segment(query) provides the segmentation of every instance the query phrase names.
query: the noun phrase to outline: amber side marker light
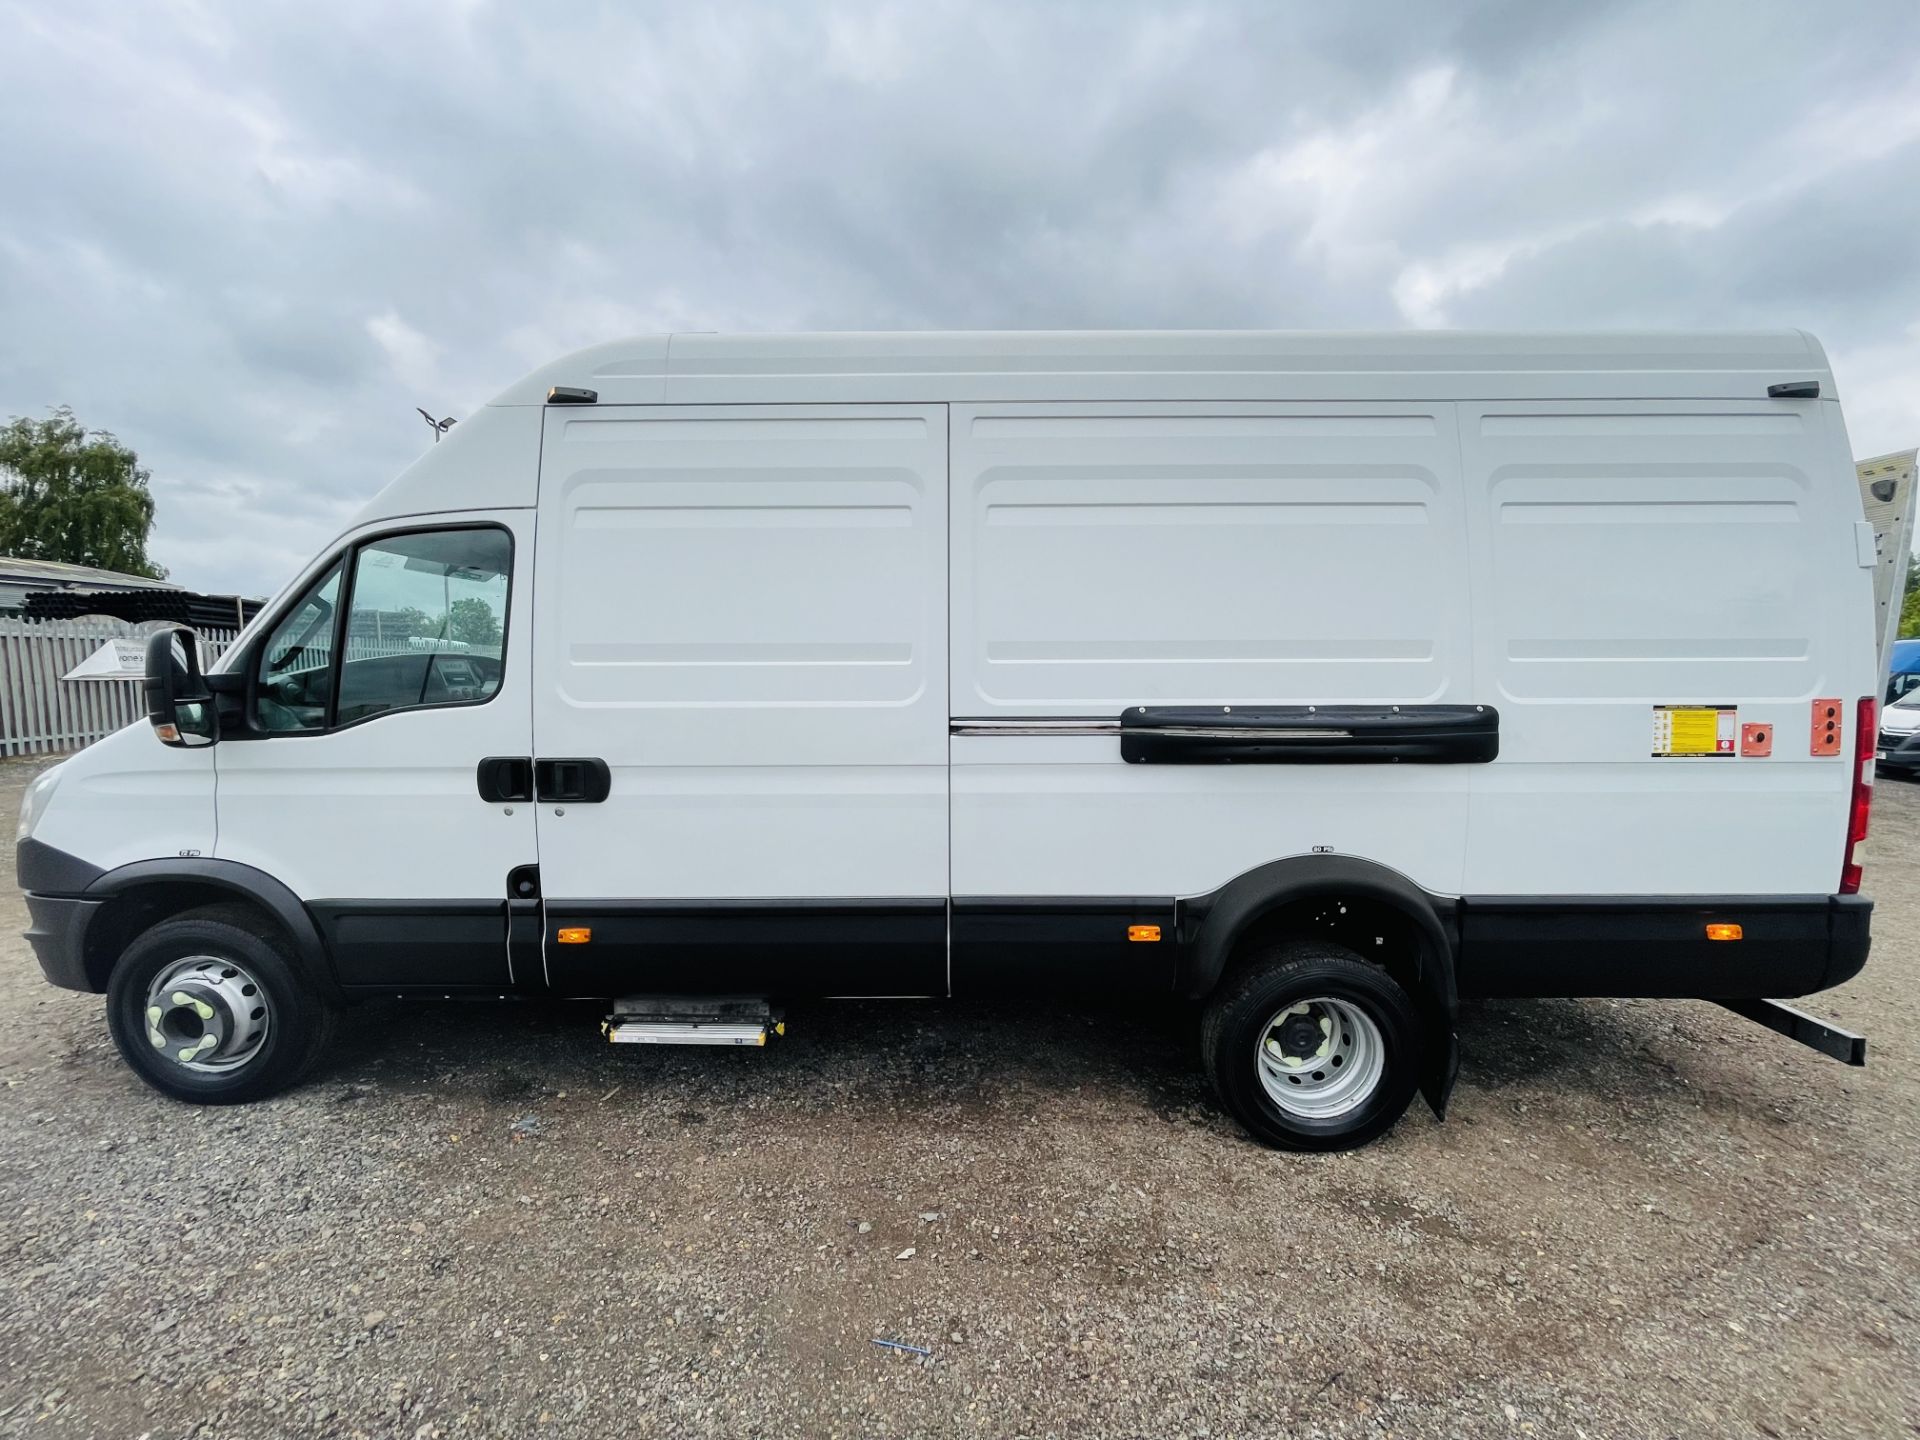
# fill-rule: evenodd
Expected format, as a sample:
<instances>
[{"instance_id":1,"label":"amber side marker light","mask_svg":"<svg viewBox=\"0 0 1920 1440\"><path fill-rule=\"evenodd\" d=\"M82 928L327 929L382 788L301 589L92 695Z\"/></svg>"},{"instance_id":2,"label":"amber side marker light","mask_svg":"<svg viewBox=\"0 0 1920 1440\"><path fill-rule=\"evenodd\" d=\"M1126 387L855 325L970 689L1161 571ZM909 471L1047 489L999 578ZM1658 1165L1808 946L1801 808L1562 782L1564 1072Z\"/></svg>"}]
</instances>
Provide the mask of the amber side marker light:
<instances>
[{"instance_id":1,"label":"amber side marker light","mask_svg":"<svg viewBox=\"0 0 1920 1440\"><path fill-rule=\"evenodd\" d=\"M1711 941L1737 941L1743 939L1743 927L1736 923L1708 923L1705 928L1707 939Z\"/></svg>"},{"instance_id":2,"label":"amber side marker light","mask_svg":"<svg viewBox=\"0 0 1920 1440\"><path fill-rule=\"evenodd\" d=\"M563 927L557 930L556 940L560 944L585 944L591 941L591 929L587 927Z\"/></svg>"},{"instance_id":3,"label":"amber side marker light","mask_svg":"<svg viewBox=\"0 0 1920 1440\"><path fill-rule=\"evenodd\" d=\"M1132 925L1128 927L1127 936L1128 940L1134 942L1158 942L1162 939L1161 927L1157 925Z\"/></svg>"}]
</instances>

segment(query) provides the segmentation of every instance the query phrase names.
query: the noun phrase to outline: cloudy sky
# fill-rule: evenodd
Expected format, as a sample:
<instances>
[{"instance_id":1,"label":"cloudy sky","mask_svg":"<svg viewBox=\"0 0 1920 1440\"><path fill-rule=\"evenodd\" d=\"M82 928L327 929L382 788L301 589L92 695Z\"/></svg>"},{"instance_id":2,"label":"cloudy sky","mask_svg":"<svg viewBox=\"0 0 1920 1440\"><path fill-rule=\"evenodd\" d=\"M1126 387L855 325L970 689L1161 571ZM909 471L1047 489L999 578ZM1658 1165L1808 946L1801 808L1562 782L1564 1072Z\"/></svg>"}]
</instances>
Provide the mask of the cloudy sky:
<instances>
[{"instance_id":1,"label":"cloudy sky","mask_svg":"<svg viewBox=\"0 0 1920 1440\"><path fill-rule=\"evenodd\" d=\"M135 446L154 471L157 558L189 585L269 593L432 438L413 406L463 415L529 368L579 345L642 331L1006 327L1808 327L1830 348L1858 455L1920 443L1920 3L1683 3L1027 3L543 4L456 0L109 4L0 1L0 418L63 403Z\"/></svg>"}]
</instances>

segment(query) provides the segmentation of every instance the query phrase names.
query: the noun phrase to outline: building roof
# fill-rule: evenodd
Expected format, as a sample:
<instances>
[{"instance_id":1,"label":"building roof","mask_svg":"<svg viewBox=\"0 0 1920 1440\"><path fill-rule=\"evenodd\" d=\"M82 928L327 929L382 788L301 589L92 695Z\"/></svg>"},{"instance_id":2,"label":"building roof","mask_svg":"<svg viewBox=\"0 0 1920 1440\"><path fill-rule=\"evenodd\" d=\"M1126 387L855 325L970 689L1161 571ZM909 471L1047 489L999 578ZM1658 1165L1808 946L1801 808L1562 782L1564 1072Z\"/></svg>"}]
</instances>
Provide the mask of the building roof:
<instances>
[{"instance_id":1,"label":"building roof","mask_svg":"<svg viewBox=\"0 0 1920 1440\"><path fill-rule=\"evenodd\" d=\"M28 558L0 556L0 585L30 590L101 589L119 590L146 589L177 590L183 587L165 581L87 566Z\"/></svg>"},{"instance_id":2,"label":"building roof","mask_svg":"<svg viewBox=\"0 0 1920 1440\"><path fill-rule=\"evenodd\" d=\"M239 629L262 609L262 600L227 595L206 595L175 588L152 590L74 590L29 592L18 605L22 614L28 620L67 619L89 616L107 616L135 623L153 621L190 625L199 629Z\"/></svg>"},{"instance_id":3,"label":"building roof","mask_svg":"<svg viewBox=\"0 0 1920 1440\"><path fill-rule=\"evenodd\" d=\"M86 566L18 557L0 557L0 614L19 614L30 620L63 619L100 614L132 622L157 621L188 624L199 628L236 629L260 610L261 601L226 595L214 596L197 593L173 583Z\"/></svg>"}]
</instances>

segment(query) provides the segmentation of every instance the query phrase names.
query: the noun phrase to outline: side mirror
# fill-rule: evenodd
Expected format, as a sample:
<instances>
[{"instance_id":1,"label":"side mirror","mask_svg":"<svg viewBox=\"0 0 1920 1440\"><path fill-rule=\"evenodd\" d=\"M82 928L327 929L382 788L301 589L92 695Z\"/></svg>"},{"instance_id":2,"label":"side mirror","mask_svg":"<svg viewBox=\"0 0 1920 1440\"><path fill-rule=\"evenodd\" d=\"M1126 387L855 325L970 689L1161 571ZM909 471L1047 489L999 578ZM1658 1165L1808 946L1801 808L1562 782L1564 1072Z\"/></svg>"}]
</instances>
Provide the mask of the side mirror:
<instances>
[{"instance_id":1,"label":"side mirror","mask_svg":"<svg viewBox=\"0 0 1920 1440\"><path fill-rule=\"evenodd\" d=\"M148 718L161 742L175 747L200 747L218 742L218 714L199 663L197 635L186 629L167 629L152 634L146 642L144 688Z\"/></svg>"}]
</instances>

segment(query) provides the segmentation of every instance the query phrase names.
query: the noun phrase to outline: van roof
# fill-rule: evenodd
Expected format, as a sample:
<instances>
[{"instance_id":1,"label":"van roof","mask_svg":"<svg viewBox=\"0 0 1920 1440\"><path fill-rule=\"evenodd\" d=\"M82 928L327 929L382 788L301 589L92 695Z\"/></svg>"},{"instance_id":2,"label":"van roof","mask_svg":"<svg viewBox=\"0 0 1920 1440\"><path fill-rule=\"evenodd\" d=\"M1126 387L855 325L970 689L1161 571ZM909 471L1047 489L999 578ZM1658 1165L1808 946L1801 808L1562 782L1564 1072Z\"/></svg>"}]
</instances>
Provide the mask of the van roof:
<instances>
[{"instance_id":1,"label":"van roof","mask_svg":"<svg viewBox=\"0 0 1920 1440\"><path fill-rule=\"evenodd\" d=\"M676 333L639 337L582 350L538 369L496 398L495 405L541 405L554 385L592 389L601 403L659 403L1105 399L1294 399L1765 398L1768 383L1817 379L1824 399L1833 395L1832 376L1819 342L1803 331L1769 332L1591 332L982 331L749 334Z\"/></svg>"},{"instance_id":2,"label":"van roof","mask_svg":"<svg viewBox=\"0 0 1920 1440\"><path fill-rule=\"evenodd\" d=\"M1336 404L1746 402L1767 405L1770 384L1814 381L1824 399L1834 395L1831 373L1819 343L1806 333L1329 333L1237 331L980 331L772 335L661 334L600 345L544 365L453 428L367 505L353 523L407 515L532 505L544 422L535 412L556 385L594 392L598 405L999 404ZM578 421L594 414L582 406L569 412Z\"/></svg>"}]
</instances>

